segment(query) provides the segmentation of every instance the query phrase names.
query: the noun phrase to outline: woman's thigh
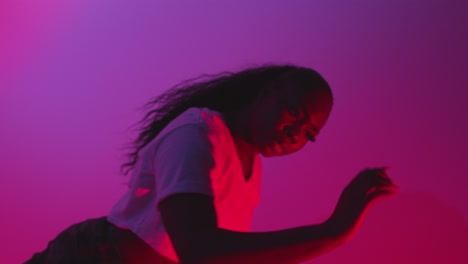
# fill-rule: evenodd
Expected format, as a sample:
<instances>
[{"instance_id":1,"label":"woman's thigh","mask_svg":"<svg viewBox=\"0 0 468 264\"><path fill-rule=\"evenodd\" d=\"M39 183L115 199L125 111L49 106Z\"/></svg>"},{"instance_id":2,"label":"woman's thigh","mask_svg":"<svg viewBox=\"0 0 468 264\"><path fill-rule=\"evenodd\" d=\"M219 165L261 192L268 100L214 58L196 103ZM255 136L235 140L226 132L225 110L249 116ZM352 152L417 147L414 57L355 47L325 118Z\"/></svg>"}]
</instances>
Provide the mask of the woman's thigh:
<instances>
[{"instance_id":1,"label":"woman's thigh","mask_svg":"<svg viewBox=\"0 0 468 264\"><path fill-rule=\"evenodd\" d=\"M76 264L80 263L95 264L131 264L135 263L142 264L148 263L157 264L175 264L173 262L159 254L143 241L130 231L119 228L107 221L107 217L99 217L101 218L90 219L73 225L61 232L56 238L49 242L48 246L44 251L34 254L34 256L24 264L40 264L44 263L51 264L59 263Z\"/></svg>"},{"instance_id":2,"label":"woman's thigh","mask_svg":"<svg viewBox=\"0 0 468 264\"><path fill-rule=\"evenodd\" d=\"M48 263L46 264L64 263L68 263L72 264L77 263L124 263L119 254L117 248L113 247L112 242L109 238L111 229L105 217L91 219L72 225L63 231L56 237L48 243L47 247L44 251L34 254L32 258L24 264Z\"/></svg>"}]
</instances>

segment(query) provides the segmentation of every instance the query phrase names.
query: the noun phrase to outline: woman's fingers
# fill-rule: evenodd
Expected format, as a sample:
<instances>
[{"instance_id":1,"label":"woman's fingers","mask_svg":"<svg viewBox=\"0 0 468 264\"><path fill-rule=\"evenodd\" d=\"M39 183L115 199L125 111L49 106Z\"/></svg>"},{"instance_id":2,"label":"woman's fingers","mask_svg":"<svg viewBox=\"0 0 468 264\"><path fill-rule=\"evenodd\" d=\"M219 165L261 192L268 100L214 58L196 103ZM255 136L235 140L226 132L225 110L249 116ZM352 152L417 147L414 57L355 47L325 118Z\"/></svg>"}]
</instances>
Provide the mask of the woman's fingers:
<instances>
[{"instance_id":1,"label":"woman's fingers","mask_svg":"<svg viewBox=\"0 0 468 264\"><path fill-rule=\"evenodd\" d=\"M378 177L375 181L376 185L384 187L395 188L399 188L388 178L382 177Z\"/></svg>"},{"instance_id":2,"label":"woman's fingers","mask_svg":"<svg viewBox=\"0 0 468 264\"><path fill-rule=\"evenodd\" d=\"M381 167L379 168L371 169L367 172L374 180L379 182L380 183L385 183L386 185L395 186L396 186L392 180L388 175L386 172L388 169L388 167Z\"/></svg>"},{"instance_id":3,"label":"woman's fingers","mask_svg":"<svg viewBox=\"0 0 468 264\"><path fill-rule=\"evenodd\" d=\"M399 187L394 185L377 185L370 188L369 189L366 193L366 196L373 194L374 192L378 192L382 191L395 193L395 192L399 190Z\"/></svg>"},{"instance_id":4,"label":"woman's fingers","mask_svg":"<svg viewBox=\"0 0 468 264\"><path fill-rule=\"evenodd\" d=\"M366 169L360 172L348 185L342 193L335 209L330 219L330 221L339 232L350 235L359 225L360 221L364 216L367 210L372 203L380 198L395 195L398 188L386 173L387 167L379 167L381 168Z\"/></svg>"},{"instance_id":5,"label":"woman's fingers","mask_svg":"<svg viewBox=\"0 0 468 264\"><path fill-rule=\"evenodd\" d=\"M393 190L382 189L378 189L371 193L366 197L366 204L368 205L373 202L380 198L389 197L393 196L399 193Z\"/></svg>"},{"instance_id":6,"label":"woman's fingers","mask_svg":"<svg viewBox=\"0 0 468 264\"><path fill-rule=\"evenodd\" d=\"M355 178L351 184L350 188L353 188L356 192L364 194L366 197L371 194L377 191L383 190L391 192L394 192L399 189L385 172L389 167L379 167L381 168L368 169L364 170Z\"/></svg>"},{"instance_id":7,"label":"woman's fingers","mask_svg":"<svg viewBox=\"0 0 468 264\"><path fill-rule=\"evenodd\" d=\"M378 167L380 168L366 169L360 172L350 183L344 191L342 195L344 200L350 201L356 208L363 207L367 207L368 201L380 195L394 194L399 188L399 187L395 185L388 175L384 172L387 170L387 167Z\"/></svg>"},{"instance_id":8,"label":"woman's fingers","mask_svg":"<svg viewBox=\"0 0 468 264\"><path fill-rule=\"evenodd\" d=\"M387 172L389 168L390 167L383 167L379 169L377 173L382 177L388 180L388 182L392 185L396 186L390 177L388 176Z\"/></svg>"},{"instance_id":9,"label":"woman's fingers","mask_svg":"<svg viewBox=\"0 0 468 264\"><path fill-rule=\"evenodd\" d=\"M385 169L377 169L375 172L374 185L370 188L369 189L366 194L366 198L367 202L374 200L379 197L388 196L394 195L399 189L399 187L393 183L389 176L385 173Z\"/></svg>"}]
</instances>

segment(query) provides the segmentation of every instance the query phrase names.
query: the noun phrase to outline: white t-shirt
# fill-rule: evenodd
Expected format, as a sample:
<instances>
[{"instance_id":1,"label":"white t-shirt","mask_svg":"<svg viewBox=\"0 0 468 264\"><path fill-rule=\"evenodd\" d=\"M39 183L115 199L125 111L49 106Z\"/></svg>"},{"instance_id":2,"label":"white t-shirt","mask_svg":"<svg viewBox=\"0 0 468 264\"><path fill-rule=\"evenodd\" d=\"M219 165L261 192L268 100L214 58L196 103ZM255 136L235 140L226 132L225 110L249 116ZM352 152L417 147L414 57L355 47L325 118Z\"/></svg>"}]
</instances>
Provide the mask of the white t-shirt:
<instances>
[{"instance_id":1,"label":"white t-shirt","mask_svg":"<svg viewBox=\"0 0 468 264\"><path fill-rule=\"evenodd\" d=\"M158 208L158 203L170 195L181 193L198 193L213 196L218 220L218 227L235 231L244 232L249 231L254 209L258 204L260 199L261 167L259 155L254 158L252 170L249 180L245 180L240 160L231 135L221 114L215 111L205 108L190 108L171 121L150 143L140 150L137 162L129 183L129 189L115 205L108 216L110 222L121 228L129 229L153 248L161 254L172 260L177 262L178 258L163 224Z\"/></svg>"}]
</instances>

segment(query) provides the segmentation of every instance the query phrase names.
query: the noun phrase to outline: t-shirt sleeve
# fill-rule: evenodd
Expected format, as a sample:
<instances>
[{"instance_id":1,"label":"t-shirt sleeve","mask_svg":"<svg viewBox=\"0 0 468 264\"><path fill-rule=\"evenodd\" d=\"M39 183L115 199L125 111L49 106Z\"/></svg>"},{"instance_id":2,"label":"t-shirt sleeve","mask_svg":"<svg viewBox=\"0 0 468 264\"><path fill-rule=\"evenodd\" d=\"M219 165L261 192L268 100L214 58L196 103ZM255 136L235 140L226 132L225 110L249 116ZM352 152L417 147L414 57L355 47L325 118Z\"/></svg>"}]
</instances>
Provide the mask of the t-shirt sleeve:
<instances>
[{"instance_id":1,"label":"t-shirt sleeve","mask_svg":"<svg viewBox=\"0 0 468 264\"><path fill-rule=\"evenodd\" d=\"M198 124L188 124L174 129L164 137L156 150L152 161L153 171L155 176L156 202L157 205L166 198L172 195L182 193L198 193L213 196L213 192L211 182L215 169L216 161L214 157L214 149L216 142L216 135L208 127Z\"/></svg>"}]
</instances>

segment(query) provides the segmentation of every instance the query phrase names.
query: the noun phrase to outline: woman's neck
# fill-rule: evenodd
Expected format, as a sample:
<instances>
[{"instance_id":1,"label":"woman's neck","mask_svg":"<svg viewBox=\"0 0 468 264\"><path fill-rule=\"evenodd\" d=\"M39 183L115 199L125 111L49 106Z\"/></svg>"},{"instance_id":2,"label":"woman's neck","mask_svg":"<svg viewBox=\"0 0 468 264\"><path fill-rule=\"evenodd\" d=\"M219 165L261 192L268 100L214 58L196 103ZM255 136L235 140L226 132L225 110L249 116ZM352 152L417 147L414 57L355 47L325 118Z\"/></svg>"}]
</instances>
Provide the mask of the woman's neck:
<instances>
[{"instance_id":1,"label":"woman's neck","mask_svg":"<svg viewBox=\"0 0 468 264\"><path fill-rule=\"evenodd\" d=\"M245 157L253 157L258 154L258 151L250 141L249 131L252 129L249 126L249 117L243 114L244 111L240 111L235 113L227 113L224 115L226 123L231 134L237 150L239 154Z\"/></svg>"}]
</instances>

